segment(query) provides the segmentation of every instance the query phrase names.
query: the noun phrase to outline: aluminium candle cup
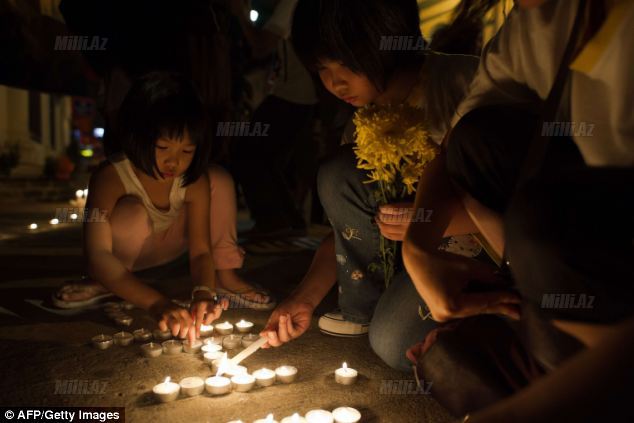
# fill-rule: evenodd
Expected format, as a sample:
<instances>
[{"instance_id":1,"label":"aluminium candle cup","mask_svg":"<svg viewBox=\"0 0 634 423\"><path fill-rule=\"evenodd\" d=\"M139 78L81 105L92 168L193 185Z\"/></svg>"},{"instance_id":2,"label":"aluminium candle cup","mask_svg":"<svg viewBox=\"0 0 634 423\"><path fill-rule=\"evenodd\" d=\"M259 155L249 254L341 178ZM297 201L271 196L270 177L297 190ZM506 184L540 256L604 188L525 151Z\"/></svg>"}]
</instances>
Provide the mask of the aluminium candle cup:
<instances>
[{"instance_id":1,"label":"aluminium candle cup","mask_svg":"<svg viewBox=\"0 0 634 423\"><path fill-rule=\"evenodd\" d=\"M199 377L186 377L180 381L179 385L182 393L187 396L191 397L199 395L203 392L205 388L205 384L203 379Z\"/></svg>"},{"instance_id":2,"label":"aluminium candle cup","mask_svg":"<svg viewBox=\"0 0 634 423\"><path fill-rule=\"evenodd\" d=\"M305 418L307 423L333 423L334 421L333 415L330 411L319 409L311 410L305 414Z\"/></svg>"},{"instance_id":3,"label":"aluminium candle cup","mask_svg":"<svg viewBox=\"0 0 634 423\"><path fill-rule=\"evenodd\" d=\"M223 348L227 350L231 350L237 348L241 345L242 336L238 335L228 335L224 337L222 344Z\"/></svg>"},{"instance_id":4,"label":"aluminium candle cup","mask_svg":"<svg viewBox=\"0 0 634 423\"><path fill-rule=\"evenodd\" d=\"M141 349L144 356L147 357L152 358L160 356L163 353L163 349L161 345L162 344L152 342L141 345Z\"/></svg>"},{"instance_id":5,"label":"aluminium candle cup","mask_svg":"<svg viewBox=\"0 0 634 423\"><path fill-rule=\"evenodd\" d=\"M203 354L209 352L217 352L222 350L222 346L218 344L212 343L204 343L201 347L201 352L202 350Z\"/></svg>"},{"instance_id":6,"label":"aluminium candle cup","mask_svg":"<svg viewBox=\"0 0 634 423\"><path fill-rule=\"evenodd\" d=\"M230 379L226 377L220 376L215 376L205 379L205 388L208 393L212 395L223 395L228 393L231 391L232 385Z\"/></svg>"},{"instance_id":7,"label":"aluminium candle cup","mask_svg":"<svg viewBox=\"0 0 634 423\"><path fill-rule=\"evenodd\" d=\"M229 335L233 333L234 326L231 323L227 322L223 322L225 323L220 323L215 325L214 327L214 331L219 335Z\"/></svg>"},{"instance_id":8,"label":"aluminium candle cup","mask_svg":"<svg viewBox=\"0 0 634 423\"><path fill-rule=\"evenodd\" d=\"M200 330L200 337L202 338L206 338L212 336L214 329L213 325L206 325L202 324Z\"/></svg>"},{"instance_id":9,"label":"aluminium candle cup","mask_svg":"<svg viewBox=\"0 0 634 423\"><path fill-rule=\"evenodd\" d=\"M152 338L152 332L147 329L143 328L138 329L133 331L134 339L138 342L147 342L151 340Z\"/></svg>"},{"instance_id":10,"label":"aluminium candle cup","mask_svg":"<svg viewBox=\"0 0 634 423\"><path fill-rule=\"evenodd\" d=\"M234 391L239 392L247 392L251 390L255 384L255 378L247 373L241 373L243 374L238 374L231 377L231 381L232 385Z\"/></svg>"},{"instance_id":11,"label":"aluminium candle cup","mask_svg":"<svg viewBox=\"0 0 634 423\"><path fill-rule=\"evenodd\" d=\"M276 375L274 371L266 368L257 370L253 374L257 385L264 387L270 386L274 384L276 379Z\"/></svg>"},{"instance_id":12,"label":"aluminium candle cup","mask_svg":"<svg viewBox=\"0 0 634 423\"><path fill-rule=\"evenodd\" d=\"M159 400L159 401L164 403L174 401L179 396L180 390L180 385L176 383L169 381L169 377L166 381L156 385L152 388L155 395Z\"/></svg>"},{"instance_id":13,"label":"aluminium candle cup","mask_svg":"<svg viewBox=\"0 0 634 423\"><path fill-rule=\"evenodd\" d=\"M167 355L173 355L181 353L183 347L181 342L176 340L167 340L169 341L164 341L162 344L163 352Z\"/></svg>"},{"instance_id":14,"label":"aluminium candle cup","mask_svg":"<svg viewBox=\"0 0 634 423\"><path fill-rule=\"evenodd\" d=\"M292 383L296 379L297 373L297 368L292 366L282 366L275 369L276 377L279 382L287 384Z\"/></svg>"},{"instance_id":15,"label":"aluminium candle cup","mask_svg":"<svg viewBox=\"0 0 634 423\"><path fill-rule=\"evenodd\" d=\"M241 341L242 347L247 347L260 338L260 336L256 334L247 334L242 337Z\"/></svg>"},{"instance_id":16,"label":"aluminium candle cup","mask_svg":"<svg viewBox=\"0 0 634 423\"><path fill-rule=\"evenodd\" d=\"M337 383L344 385L350 385L355 383L357 379L358 373L356 370L347 367L343 367L335 370L335 379Z\"/></svg>"},{"instance_id":17,"label":"aluminium candle cup","mask_svg":"<svg viewBox=\"0 0 634 423\"><path fill-rule=\"evenodd\" d=\"M216 360L220 359L223 357L224 353L220 351L208 351L210 352L205 352L203 355L204 362L209 364L212 365L213 361Z\"/></svg>"},{"instance_id":18,"label":"aluminium candle cup","mask_svg":"<svg viewBox=\"0 0 634 423\"><path fill-rule=\"evenodd\" d=\"M113 337L108 335L101 334L95 336L91 339L92 343L97 349L104 350L110 348L113 344Z\"/></svg>"},{"instance_id":19,"label":"aluminium candle cup","mask_svg":"<svg viewBox=\"0 0 634 423\"><path fill-rule=\"evenodd\" d=\"M163 331L159 329L155 329L153 332L153 336L155 340L161 341L165 341L171 339L172 337L171 331L167 330Z\"/></svg>"},{"instance_id":20,"label":"aluminium candle cup","mask_svg":"<svg viewBox=\"0 0 634 423\"><path fill-rule=\"evenodd\" d=\"M281 423L305 423L307 422L305 418L301 416L297 413L296 413L291 416L284 417L281 421Z\"/></svg>"},{"instance_id":21,"label":"aluminium candle cup","mask_svg":"<svg viewBox=\"0 0 634 423\"><path fill-rule=\"evenodd\" d=\"M335 423L356 423L360 421L361 417L361 413L354 408L350 407L340 407L332 411L332 413Z\"/></svg>"},{"instance_id":22,"label":"aluminium candle cup","mask_svg":"<svg viewBox=\"0 0 634 423\"><path fill-rule=\"evenodd\" d=\"M134 335L128 332L122 331L121 332L115 333L113 336L114 344L116 345L123 346L127 346L131 344L134 340Z\"/></svg>"},{"instance_id":23,"label":"aluminium candle cup","mask_svg":"<svg viewBox=\"0 0 634 423\"><path fill-rule=\"evenodd\" d=\"M114 319L117 324L122 326L126 326L126 327L131 325L133 321L133 318L129 316L124 316L126 317L118 317Z\"/></svg>"},{"instance_id":24,"label":"aluminium candle cup","mask_svg":"<svg viewBox=\"0 0 634 423\"><path fill-rule=\"evenodd\" d=\"M194 354L200 352L203 345L202 341L201 341L197 339L192 343L188 340L188 341L183 342L183 351L186 353Z\"/></svg>"},{"instance_id":25,"label":"aluminium candle cup","mask_svg":"<svg viewBox=\"0 0 634 423\"><path fill-rule=\"evenodd\" d=\"M224 373L227 377L231 378L231 377L248 373L247 368L243 366L239 365L235 365L226 369Z\"/></svg>"},{"instance_id":26,"label":"aluminium candle cup","mask_svg":"<svg viewBox=\"0 0 634 423\"><path fill-rule=\"evenodd\" d=\"M250 332L254 325L253 323L248 321L242 320L239 321L239 322L235 324L235 327L239 333L241 333L245 334Z\"/></svg>"}]
</instances>

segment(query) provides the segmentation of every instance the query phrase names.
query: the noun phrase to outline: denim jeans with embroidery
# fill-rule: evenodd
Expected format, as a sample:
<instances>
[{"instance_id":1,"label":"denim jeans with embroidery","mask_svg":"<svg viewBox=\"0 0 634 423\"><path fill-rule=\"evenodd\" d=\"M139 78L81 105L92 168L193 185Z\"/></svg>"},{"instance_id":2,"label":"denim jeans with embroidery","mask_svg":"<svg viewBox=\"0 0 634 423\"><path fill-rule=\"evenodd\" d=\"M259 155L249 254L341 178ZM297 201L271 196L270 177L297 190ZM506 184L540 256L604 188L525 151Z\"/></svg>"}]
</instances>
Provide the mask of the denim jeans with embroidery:
<instances>
[{"instance_id":1,"label":"denim jeans with embroidery","mask_svg":"<svg viewBox=\"0 0 634 423\"><path fill-rule=\"evenodd\" d=\"M410 370L411 364L405 356L405 351L414 344L423 340L427 333L437 326L431 319L424 320L421 316L426 308L407 273L400 267L386 290L382 267L379 257L380 232L373 220L379 207L374 197L375 184L364 183L368 180L366 171L357 169L355 156L351 145L341 146L336 156L323 164L319 170L318 187L320 200L327 214L334 232L339 290L339 306L345 319L357 323L370 323L369 338L373 350L391 367L402 370ZM372 262L380 264L375 272L367 269Z\"/></svg>"}]
</instances>

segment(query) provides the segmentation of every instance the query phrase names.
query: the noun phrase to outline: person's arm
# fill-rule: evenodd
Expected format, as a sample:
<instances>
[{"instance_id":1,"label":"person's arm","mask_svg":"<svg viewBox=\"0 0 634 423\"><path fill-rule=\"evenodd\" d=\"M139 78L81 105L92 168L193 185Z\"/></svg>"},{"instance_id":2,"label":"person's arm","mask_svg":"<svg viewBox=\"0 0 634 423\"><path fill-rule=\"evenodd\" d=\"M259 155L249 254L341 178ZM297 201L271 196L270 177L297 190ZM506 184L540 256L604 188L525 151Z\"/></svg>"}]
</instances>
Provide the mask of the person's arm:
<instances>
[{"instance_id":1,"label":"person's arm","mask_svg":"<svg viewBox=\"0 0 634 423\"><path fill-rule=\"evenodd\" d=\"M123 188L116 175L116 171L111 164L97 170L92 176L89 183L89 194L86 207L86 214L103 216L103 220L85 222L84 227L84 253L89 277L103 285L114 294L145 310L149 310L156 305L167 301L166 297L142 282L131 273L112 252L112 231L109 219L119 198L124 194Z\"/></svg>"},{"instance_id":2,"label":"person's arm","mask_svg":"<svg viewBox=\"0 0 634 423\"><path fill-rule=\"evenodd\" d=\"M277 34L269 30L253 26L247 15L244 2L243 0L230 0L231 11L238 20L242 31L247 41L251 48L253 57L257 59L263 58L273 53L276 49L281 37Z\"/></svg>"},{"instance_id":3,"label":"person's arm","mask_svg":"<svg viewBox=\"0 0 634 423\"><path fill-rule=\"evenodd\" d=\"M634 319L630 319L607 331L600 343L579 353L550 374L538 380L520 392L470 416L469 423L504 423L508 422L523 423L538 422L551 423L569 421L631 421L632 414L629 398L626 394L634 376L634 366L631 361L634 354Z\"/></svg>"}]
</instances>

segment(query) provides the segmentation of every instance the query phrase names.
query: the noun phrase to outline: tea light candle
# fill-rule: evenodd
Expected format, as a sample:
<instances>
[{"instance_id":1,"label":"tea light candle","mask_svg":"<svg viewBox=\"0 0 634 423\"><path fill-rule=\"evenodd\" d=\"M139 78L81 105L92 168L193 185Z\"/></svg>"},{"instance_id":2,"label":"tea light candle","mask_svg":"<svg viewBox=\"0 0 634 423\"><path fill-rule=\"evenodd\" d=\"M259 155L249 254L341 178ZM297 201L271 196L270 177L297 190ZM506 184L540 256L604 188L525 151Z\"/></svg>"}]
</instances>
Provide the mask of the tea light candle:
<instances>
[{"instance_id":1,"label":"tea light candle","mask_svg":"<svg viewBox=\"0 0 634 423\"><path fill-rule=\"evenodd\" d=\"M192 353L192 354L200 352L203 345L202 341L201 341L197 339L193 341L193 343L189 341L187 341L183 343L183 351L186 353Z\"/></svg>"},{"instance_id":2,"label":"tea light candle","mask_svg":"<svg viewBox=\"0 0 634 423\"><path fill-rule=\"evenodd\" d=\"M133 321L132 317L125 315L126 316L121 316L117 317L114 319L116 323L122 326L129 326L131 325Z\"/></svg>"},{"instance_id":3,"label":"tea light candle","mask_svg":"<svg viewBox=\"0 0 634 423\"><path fill-rule=\"evenodd\" d=\"M277 380L283 383L292 383L295 379L297 375L297 368L292 366L283 366L276 368L275 372Z\"/></svg>"},{"instance_id":4,"label":"tea light candle","mask_svg":"<svg viewBox=\"0 0 634 423\"><path fill-rule=\"evenodd\" d=\"M246 367L239 365L233 365L235 366L230 366L225 369L224 369L223 373L227 375L229 377L237 376L238 375L247 374L248 372Z\"/></svg>"},{"instance_id":5,"label":"tea light candle","mask_svg":"<svg viewBox=\"0 0 634 423\"><path fill-rule=\"evenodd\" d=\"M246 348L247 347L260 338L260 336L256 334L248 334L244 336L243 335L241 342L242 346Z\"/></svg>"},{"instance_id":6,"label":"tea light candle","mask_svg":"<svg viewBox=\"0 0 634 423\"><path fill-rule=\"evenodd\" d=\"M32 230L34 230L38 228L38 225L36 223L32 223L29 225L29 229Z\"/></svg>"},{"instance_id":7,"label":"tea light candle","mask_svg":"<svg viewBox=\"0 0 634 423\"><path fill-rule=\"evenodd\" d=\"M305 417L307 423L333 423L334 419L332 413L326 410L316 409L318 410L312 410L307 413Z\"/></svg>"},{"instance_id":8,"label":"tea light candle","mask_svg":"<svg viewBox=\"0 0 634 423\"><path fill-rule=\"evenodd\" d=\"M206 391L212 395L222 395L231 392L231 382L229 378L221 376L214 376L206 379L205 382L205 387Z\"/></svg>"},{"instance_id":9,"label":"tea light candle","mask_svg":"<svg viewBox=\"0 0 634 423\"><path fill-rule=\"evenodd\" d=\"M164 341L162 344L163 352L166 354L171 355L180 353L182 350L182 344L180 341L174 340L167 340L169 341Z\"/></svg>"},{"instance_id":10,"label":"tea light candle","mask_svg":"<svg viewBox=\"0 0 634 423\"><path fill-rule=\"evenodd\" d=\"M147 357L154 358L152 357L157 357L161 355L163 351L161 344L151 342L141 345L141 349L144 356Z\"/></svg>"},{"instance_id":11,"label":"tea light candle","mask_svg":"<svg viewBox=\"0 0 634 423\"><path fill-rule=\"evenodd\" d=\"M179 385L182 392L187 396L191 397L196 396L202 393L205 388L205 384L203 380L199 377L186 377L180 381Z\"/></svg>"},{"instance_id":12,"label":"tea light candle","mask_svg":"<svg viewBox=\"0 0 634 423\"><path fill-rule=\"evenodd\" d=\"M234 332L233 331L233 325L227 321L226 322L218 324L215 325L214 330L220 335L229 335Z\"/></svg>"},{"instance_id":13,"label":"tea light candle","mask_svg":"<svg viewBox=\"0 0 634 423\"><path fill-rule=\"evenodd\" d=\"M253 328L254 324L251 322L243 320L241 320L235 325L239 333L247 333Z\"/></svg>"},{"instance_id":14,"label":"tea light candle","mask_svg":"<svg viewBox=\"0 0 634 423\"><path fill-rule=\"evenodd\" d=\"M286 417L282 419L281 423L306 423L306 418L302 417L297 413L296 413L291 416Z\"/></svg>"},{"instance_id":15,"label":"tea light candle","mask_svg":"<svg viewBox=\"0 0 634 423\"><path fill-rule=\"evenodd\" d=\"M255 383L255 377L246 373L235 375L231 378L231 382L234 390L238 392L247 392L252 389Z\"/></svg>"},{"instance_id":16,"label":"tea light candle","mask_svg":"<svg viewBox=\"0 0 634 423\"><path fill-rule=\"evenodd\" d=\"M152 333L150 330L143 328L139 328L141 329L134 330L133 333L135 340L139 342L144 342L148 341L152 339Z\"/></svg>"},{"instance_id":17,"label":"tea light candle","mask_svg":"<svg viewBox=\"0 0 634 423\"><path fill-rule=\"evenodd\" d=\"M163 341L171 339L172 335L170 330L163 331L159 329L154 329L153 334L154 338L159 341Z\"/></svg>"},{"instance_id":18,"label":"tea light candle","mask_svg":"<svg viewBox=\"0 0 634 423\"><path fill-rule=\"evenodd\" d=\"M51 219L50 218L49 222L51 225L55 225L59 224L59 219L55 218Z\"/></svg>"},{"instance_id":19,"label":"tea light candle","mask_svg":"<svg viewBox=\"0 0 634 423\"><path fill-rule=\"evenodd\" d=\"M213 331L214 329L213 325L208 325L202 324L200 328L200 337L205 338L211 336L212 336Z\"/></svg>"},{"instance_id":20,"label":"tea light candle","mask_svg":"<svg viewBox=\"0 0 634 423\"><path fill-rule=\"evenodd\" d=\"M166 377L165 382L158 384L153 387L153 392L161 402L170 402L174 400L178 397L180 390L180 385L176 383L170 381L170 377Z\"/></svg>"},{"instance_id":21,"label":"tea light candle","mask_svg":"<svg viewBox=\"0 0 634 423\"><path fill-rule=\"evenodd\" d=\"M227 350L231 350L236 348L240 346L241 344L242 337L239 335L228 335L223 338L222 346Z\"/></svg>"},{"instance_id":22,"label":"tea light candle","mask_svg":"<svg viewBox=\"0 0 634 423\"><path fill-rule=\"evenodd\" d=\"M269 414L265 419L259 419L254 422L255 423L279 423L275 420L274 419L273 414Z\"/></svg>"},{"instance_id":23,"label":"tea light candle","mask_svg":"<svg viewBox=\"0 0 634 423\"><path fill-rule=\"evenodd\" d=\"M217 352L222 350L222 346L218 344L212 343L207 343L205 339L205 343L202 345L201 350L203 353L212 352Z\"/></svg>"},{"instance_id":24,"label":"tea light candle","mask_svg":"<svg viewBox=\"0 0 634 423\"><path fill-rule=\"evenodd\" d=\"M92 342L93 344L97 349L104 350L111 347L113 344L113 337L108 335L101 334L96 336L92 337Z\"/></svg>"},{"instance_id":25,"label":"tea light candle","mask_svg":"<svg viewBox=\"0 0 634 423\"><path fill-rule=\"evenodd\" d=\"M358 373L355 369L348 368L346 362L344 362L341 368L337 369L335 372L335 379L337 383L345 385L350 385L356 382Z\"/></svg>"},{"instance_id":26,"label":"tea light candle","mask_svg":"<svg viewBox=\"0 0 634 423\"><path fill-rule=\"evenodd\" d=\"M332 413L335 423L354 423L358 422L361 418L361 413L354 408L350 407L340 407L332 411Z\"/></svg>"},{"instance_id":27,"label":"tea light candle","mask_svg":"<svg viewBox=\"0 0 634 423\"><path fill-rule=\"evenodd\" d=\"M133 334L132 334L128 332L120 331L122 332L115 333L113 337L115 346L116 345L123 346L127 346L131 344L133 342L134 338Z\"/></svg>"},{"instance_id":28,"label":"tea light candle","mask_svg":"<svg viewBox=\"0 0 634 423\"><path fill-rule=\"evenodd\" d=\"M276 375L274 371L266 368L262 368L254 372L253 375L255 377L256 383L260 386L264 387L273 385L275 381Z\"/></svg>"},{"instance_id":29,"label":"tea light candle","mask_svg":"<svg viewBox=\"0 0 634 423\"><path fill-rule=\"evenodd\" d=\"M222 358L223 354L223 352L219 351L208 351L210 352L205 352L203 355L204 361L205 363L212 364L214 360L217 360Z\"/></svg>"}]
</instances>

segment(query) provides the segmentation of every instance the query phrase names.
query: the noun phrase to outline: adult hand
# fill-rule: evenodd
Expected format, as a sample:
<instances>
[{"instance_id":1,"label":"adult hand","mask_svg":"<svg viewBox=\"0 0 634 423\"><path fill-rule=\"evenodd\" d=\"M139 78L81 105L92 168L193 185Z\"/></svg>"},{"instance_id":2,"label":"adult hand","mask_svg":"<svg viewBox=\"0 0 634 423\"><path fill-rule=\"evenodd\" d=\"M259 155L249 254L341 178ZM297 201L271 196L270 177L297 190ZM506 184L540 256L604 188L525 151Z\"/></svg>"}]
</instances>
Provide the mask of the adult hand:
<instances>
[{"instance_id":1,"label":"adult hand","mask_svg":"<svg viewBox=\"0 0 634 423\"><path fill-rule=\"evenodd\" d=\"M151 312L157 319L159 328L163 331L170 330L173 336L185 339L189 333L190 339L193 333L195 337L195 332L193 329L194 322L192 318L189 310L174 303L168 300L165 300L152 307Z\"/></svg>"},{"instance_id":2,"label":"adult hand","mask_svg":"<svg viewBox=\"0 0 634 423\"><path fill-rule=\"evenodd\" d=\"M307 302L293 298L289 298L278 306L271 315L264 329L261 331L260 336L267 338L268 342L262 348L267 348L270 346L277 347L302 335L309 328L314 310L314 306Z\"/></svg>"},{"instance_id":3,"label":"adult hand","mask_svg":"<svg viewBox=\"0 0 634 423\"><path fill-rule=\"evenodd\" d=\"M408 227L414 216L413 202L399 202L380 206L375 219L381 233L386 238L395 241L403 241Z\"/></svg>"}]
</instances>

